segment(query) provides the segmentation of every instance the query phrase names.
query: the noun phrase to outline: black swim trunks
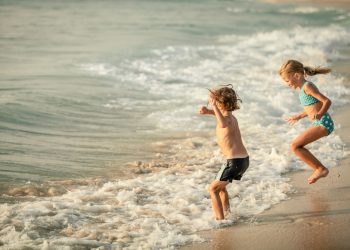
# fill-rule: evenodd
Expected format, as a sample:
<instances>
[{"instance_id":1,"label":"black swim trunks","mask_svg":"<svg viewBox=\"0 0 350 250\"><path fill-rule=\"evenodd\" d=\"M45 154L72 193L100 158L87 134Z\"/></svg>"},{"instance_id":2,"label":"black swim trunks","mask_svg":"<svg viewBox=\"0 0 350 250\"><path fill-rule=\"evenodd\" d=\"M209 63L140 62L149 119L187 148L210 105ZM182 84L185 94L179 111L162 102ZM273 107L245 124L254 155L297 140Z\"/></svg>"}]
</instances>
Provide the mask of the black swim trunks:
<instances>
[{"instance_id":1,"label":"black swim trunks","mask_svg":"<svg viewBox=\"0 0 350 250\"><path fill-rule=\"evenodd\" d=\"M249 164L249 156L245 158L240 158L228 159L226 164L223 165L217 175L216 180L232 182L233 178L235 180L240 180L245 172L248 168Z\"/></svg>"}]
</instances>

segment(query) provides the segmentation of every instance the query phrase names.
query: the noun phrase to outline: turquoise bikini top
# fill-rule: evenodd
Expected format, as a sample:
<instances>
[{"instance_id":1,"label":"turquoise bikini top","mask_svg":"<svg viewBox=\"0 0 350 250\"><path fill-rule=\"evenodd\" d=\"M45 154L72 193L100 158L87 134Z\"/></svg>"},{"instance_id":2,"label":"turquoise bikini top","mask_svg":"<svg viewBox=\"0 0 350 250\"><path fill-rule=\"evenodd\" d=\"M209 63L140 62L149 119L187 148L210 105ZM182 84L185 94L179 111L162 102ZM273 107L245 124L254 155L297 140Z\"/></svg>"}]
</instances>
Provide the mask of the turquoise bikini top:
<instances>
[{"instance_id":1,"label":"turquoise bikini top","mask_svg":"<svg viewBox=\"0 0 350 250\"><path fill-rule=\"evenodd\" d=\"M304 106L308 106L316 103L321 101L310 95L307 95L304 90L304 86L308 84L312 84L313 86L317 88L312 82L310 82L306 81L303 85L299 94L300 103Z\"/></svg>"}]
</instances>

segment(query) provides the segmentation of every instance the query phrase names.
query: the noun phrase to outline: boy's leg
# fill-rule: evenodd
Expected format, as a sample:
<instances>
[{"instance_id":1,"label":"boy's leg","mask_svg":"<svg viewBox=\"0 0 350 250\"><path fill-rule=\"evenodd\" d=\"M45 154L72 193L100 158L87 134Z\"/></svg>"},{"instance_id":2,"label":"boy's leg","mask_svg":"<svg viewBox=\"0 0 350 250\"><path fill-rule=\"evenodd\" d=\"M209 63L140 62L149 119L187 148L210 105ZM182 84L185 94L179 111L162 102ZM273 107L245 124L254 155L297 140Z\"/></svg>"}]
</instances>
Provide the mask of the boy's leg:
<instances>
[{"instance_id":1,"label":"boy's leg","mask_svg":"<svg viewBox=\"0 0 350 250\"><path fill-rule=\"evenodd\" d=\"M226 214L230 213L230 208L228 192L227 193L226 186L224 189L219 192L221 193L219 193L223 208L224 213L224 217L226 217Z\"/></svg>"},{"instance_id":2,"label":"boy's leg","mask_svg":"<svg viewBox=\"0 0 350 250\"><path fill-rule=\"evenodd\" d=\"M226 186L229 182L225 181L220 181L216 180L212 182L209 187L209 191L211 196L212 206L217 220L220 220L224 219L223 206L219 193L223 190L224 190Z\"/></svg>"},{"instance_id":3,"label":"boy's leg","mask_svg":"<svg viewBox=\"0 0 350 250\"><path fill-rule=\"evenodd\" d=\"M328 132L326 128L322 126L313 126L308 129L300 135L293 141L291 146L293 151L298 157L316 171L310 176L308 180L310 184L316 182L319 178L326 177L328 173L328 170L308 149L304 148L304 146L321 138L328 135Z\"/></svg>"}]
</instances>

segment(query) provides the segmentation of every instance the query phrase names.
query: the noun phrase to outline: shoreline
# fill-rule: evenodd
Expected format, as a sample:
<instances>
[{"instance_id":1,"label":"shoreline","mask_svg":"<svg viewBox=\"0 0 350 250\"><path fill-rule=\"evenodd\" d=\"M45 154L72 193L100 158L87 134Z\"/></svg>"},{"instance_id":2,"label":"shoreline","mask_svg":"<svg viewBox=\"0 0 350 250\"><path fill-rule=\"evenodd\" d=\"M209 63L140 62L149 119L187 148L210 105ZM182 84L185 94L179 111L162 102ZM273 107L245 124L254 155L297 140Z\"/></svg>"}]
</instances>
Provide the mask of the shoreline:
<instances>
[{"instance_id":1,"label":"shoreline","mask_svg":"<svg viewBox=\"0 0 350 250\"><path fill-rule=\"evenodd\" d=\"M206 242L196 243L181 247L182 250L241 249L247 250L252 249L280 249L289 250L306 249L310 250L329 249L350 249L350 242L347 238L350 234L350 168L350 155L345 155L335 167L331 168L328 176L311 185L307 183L307 178L312 174L312 170L293 172L287 174L296 192L289 195L289 199L275 205L245 222L239 222L235 225L226 228L216 229L200 232L200 236L204 238ZM333 110L332 116L336 124L342 124L335 130L345 145L345 151L349 151L350 143L350 103ZM346 80L344 84L350 89L350 59L337 61L330 67L334 70L333 74L341 74ZM297 3L304 3L336 6L345 5L345 1L310 1L298 0ZM267 1L265 2L291 3L291 1L283 0L281 1ZM350 45L343 52L350 56ZM346 8L350 8L350 2L347 2Z\"/></svg>"}]
</instances>

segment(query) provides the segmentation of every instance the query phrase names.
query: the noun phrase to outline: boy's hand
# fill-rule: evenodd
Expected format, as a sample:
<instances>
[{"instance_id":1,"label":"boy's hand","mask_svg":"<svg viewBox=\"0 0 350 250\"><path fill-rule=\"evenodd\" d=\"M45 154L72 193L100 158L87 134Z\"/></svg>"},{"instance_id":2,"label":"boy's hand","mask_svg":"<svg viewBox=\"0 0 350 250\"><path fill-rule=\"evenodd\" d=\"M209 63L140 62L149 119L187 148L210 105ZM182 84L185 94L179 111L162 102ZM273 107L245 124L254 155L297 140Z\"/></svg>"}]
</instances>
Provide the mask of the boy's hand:
<instances>
[{"instance_id":1,"label":"boy's hand","mask_svg":"<svg viewBox=\"0 0 350 250\"><path fill-rule=\"evenodd\" d=\"M211 95L210 95L208 100L210 105L213 107L216 106L216 102L215 98Z\"/></svg>"},{"instance_id":2,"label":"boy's hand","mask_svg":"<svg viewBox=\"0 0 350 250\"><path fill-rule=\"evenodd\" d=\"M286 119L287 122L292 125L298 122L300 119L299 115L296 115L292 116Z\"/></svg>"},{"instance_id":3,"label":"boy's hand","mask_svg":"<svg viewBox=\"0 0 350 250\"><path fill-rule=\"evenodd\" d=\"M202 106L199 111L200 114L205 114L203 115L208 114L209 114L209 109L207 107L203 106Z\"/></svg>"}]
</instances>

